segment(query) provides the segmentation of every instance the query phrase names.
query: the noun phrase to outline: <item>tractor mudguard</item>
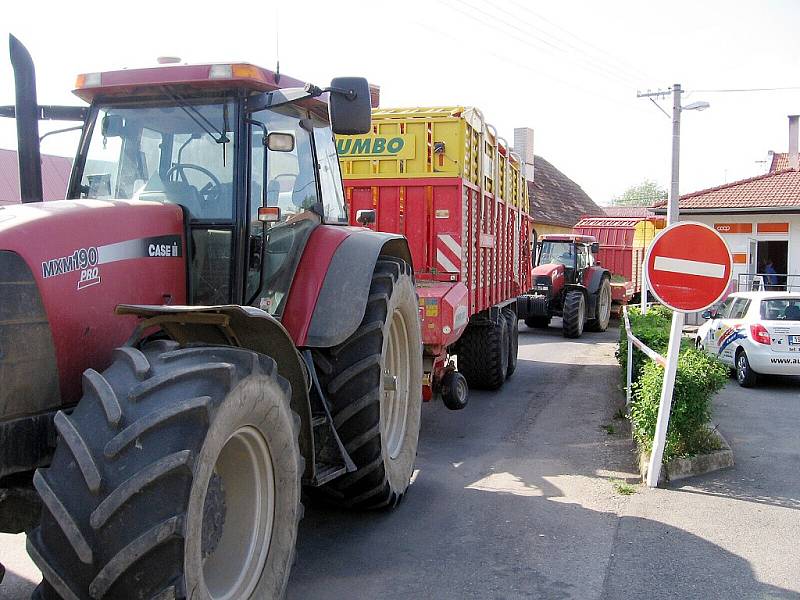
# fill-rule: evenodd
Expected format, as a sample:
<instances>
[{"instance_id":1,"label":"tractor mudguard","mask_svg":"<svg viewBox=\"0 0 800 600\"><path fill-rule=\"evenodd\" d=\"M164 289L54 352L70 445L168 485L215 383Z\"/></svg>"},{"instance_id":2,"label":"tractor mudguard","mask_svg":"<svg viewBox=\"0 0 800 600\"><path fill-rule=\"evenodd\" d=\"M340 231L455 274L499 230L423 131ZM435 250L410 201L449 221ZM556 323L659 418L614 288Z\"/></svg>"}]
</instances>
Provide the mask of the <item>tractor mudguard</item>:
<instances>
[{"instance_id":1,"label":"tractor mudguard","mask_svg":"<svg viewBox=\"0 0 800 600\"><path fill-rule=\"evenodd\" d=\"M158 325L173 339L183 345L194 343L242 347L270 357L276 362L279 374L291 384L292 395L290 402L291 408L301 419L300 449L303 456L307 458L313 456L313 435L309 395L310 381L305 363L288 333L279 321L264 311L253 307L233 305L194 307L185 306L119 305L116 310L118 315L133 315L144 318L136 332ZM313 469L313 460L306 460L306 469Z\"/></svg>"},{"instance_id":2,"label":"tractor mudguard","mask_svg":"<svg viewBox=\"0 0 800 600\"><path fill-rule=\"evenodd\" d=\"M596 307L597 295L604 276L610 278L610 273L605 269L596 267L589 270L585 275L584 279L586 286L587 297L586 298L587 314L592 315L596 312Z\"/></svg>"},{"instance_id":3,"label":"tractor mudguard","mask_svg":"<svg viewBox=\"0 0 800 600\"><path fill-rule=\"evenodd\" d=\"M350 235L337 247L328 267L310 322L303 346L322 348L331 347L341 343L356 331L364 316L375 266L380 255L390 256L402 259L413 267L411 256L406 240L402 236L365 230L359 230Z\"/></svg>"}]
</instances>

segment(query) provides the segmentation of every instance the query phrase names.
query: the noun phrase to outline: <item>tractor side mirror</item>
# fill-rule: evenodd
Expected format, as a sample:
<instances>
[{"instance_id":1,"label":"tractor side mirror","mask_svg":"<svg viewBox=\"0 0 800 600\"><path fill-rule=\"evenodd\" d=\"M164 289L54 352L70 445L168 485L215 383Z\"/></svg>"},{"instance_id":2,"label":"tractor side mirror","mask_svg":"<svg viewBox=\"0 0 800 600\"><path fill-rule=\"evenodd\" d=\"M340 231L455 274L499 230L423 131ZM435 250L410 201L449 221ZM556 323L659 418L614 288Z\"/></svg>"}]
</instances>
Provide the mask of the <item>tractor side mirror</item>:
<instances>
[{"instance_id":1,"label":"tractor side mirror","mask_svg":"<svg viewBox=\"0 0 800 600\"><path fill-rule=\"evenodd\" d=\"M269 150L277 152L293 152L295 145L295 141L294 137L291 133L273 132L268 134L265 140L265 145Z\"/></svg>"},{"instance_id":2,"label":"tractor side mirror","mask_svg":"<svg viewBox=\"0 0 800 600\"><path fill-rule=\"evenodd\" d=\"M595 242L591 244L591 253L594 254L598 254L600 249L600 246L598 242Z\"/></svg>"},{"instance_id":3,"label":"tractor side mirror","mask_svg":"<svg viewBox=\"0 0 800 600\"><path fill-rule=\"evenodd\" d=\"M358 210L356 214L356 221L360 223L364 226L376 223L376 211L373 209L365 209L363 210Z\"/></svg>"},{"instance_id":4,"label":"tractor side mirror","mask_svg":"<svg viewBox=\"0 0 800 600\"><path fill-rule=\"evenodd\" d=\"M371 132L371 106L369 85L365 78L357 77L339 77L331 80L329 103L330 117L333 133L339 135L361 135Z\"/></svg>"},{"instance_id":5,"label":"tractor side mirror","mask_svg":"<svg viewBox=\"0 0 800 600\"><path fill-rule=\"evenodd\" d=\"M107 115L103 117L101 125L101 132L103 136L107 138L112 137L122 137L125 131L125 122L123 117L116 115Z\"/></svg>"}]
</instances>

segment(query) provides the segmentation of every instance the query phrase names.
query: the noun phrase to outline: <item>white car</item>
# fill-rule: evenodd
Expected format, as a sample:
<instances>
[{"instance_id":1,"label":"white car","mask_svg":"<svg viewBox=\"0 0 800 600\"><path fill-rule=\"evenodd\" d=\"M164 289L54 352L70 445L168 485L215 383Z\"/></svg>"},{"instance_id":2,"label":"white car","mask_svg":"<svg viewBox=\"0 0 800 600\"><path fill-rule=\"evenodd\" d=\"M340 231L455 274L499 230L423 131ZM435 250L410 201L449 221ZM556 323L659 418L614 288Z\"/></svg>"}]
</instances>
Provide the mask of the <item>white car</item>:
<instances>
[{"instance_id":1,"label":"white car","mask_svg":"<svg viewBox=\"0 0 800 600\"><path fill-rule=\"evenodd\" d=\"M722 304L703 313L703 317L708 319L697 331L696 344L734 369L739 384L745 388L755 385L760 374L791 375L800 375L800 292L759 291L732 293Z\"/></svg>"}]
</instances>

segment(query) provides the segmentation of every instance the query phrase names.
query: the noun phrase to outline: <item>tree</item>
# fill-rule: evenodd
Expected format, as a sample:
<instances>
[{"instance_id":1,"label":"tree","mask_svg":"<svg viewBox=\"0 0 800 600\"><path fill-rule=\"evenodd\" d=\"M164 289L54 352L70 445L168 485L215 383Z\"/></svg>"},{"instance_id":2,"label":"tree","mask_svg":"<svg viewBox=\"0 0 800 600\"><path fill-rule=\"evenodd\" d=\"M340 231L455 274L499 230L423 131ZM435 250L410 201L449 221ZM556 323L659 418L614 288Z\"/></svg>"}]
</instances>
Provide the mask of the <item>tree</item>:
<instances>
[{"instance_id":1,"label":"tree","mask_svg":"<svg viewBox=\"0 0 800 600\"><path fill-rule=\"evenodd\" d=\"M652 180L646 179L638 185L631 186L619 196L615 197L612 201L613 206L650 206L659 200L664 200L667 196L667 190L658 186L658 184Z\"/></svg>"}]
</instances>

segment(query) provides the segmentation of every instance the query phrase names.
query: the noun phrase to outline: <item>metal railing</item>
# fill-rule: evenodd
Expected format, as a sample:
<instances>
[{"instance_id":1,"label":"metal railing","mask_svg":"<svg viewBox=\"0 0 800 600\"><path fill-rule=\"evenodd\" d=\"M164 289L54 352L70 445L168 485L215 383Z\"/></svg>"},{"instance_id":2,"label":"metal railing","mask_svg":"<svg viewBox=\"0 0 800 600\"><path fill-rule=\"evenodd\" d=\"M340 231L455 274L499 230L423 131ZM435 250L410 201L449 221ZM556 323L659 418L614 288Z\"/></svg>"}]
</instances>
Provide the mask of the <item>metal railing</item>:
<instances>
[{"instance_id":1,"label":"metal railing","mask_svg":"<svg viewBox=\"0 0 800 600\"><path fill-rule=\"evenodd\" d=\"M633 351L634 346L662 367L666 367L666 358L653 350L636 337L632 332L628 315L627 306L623 306L623 315L627 341L626 389L626 406L630 407L632 392Z\"/></svg>"},{"instance_id":2,"label":"metal railing","mask_svg":"<svg viewBox=\"0 0 800 600\"><path fill-rule=\"evenodd\" d=\"M741 273L737 275L737 291L800 291L800 275L780 273L773 274L761 273Z\"/></svg>"}]
</instances>

